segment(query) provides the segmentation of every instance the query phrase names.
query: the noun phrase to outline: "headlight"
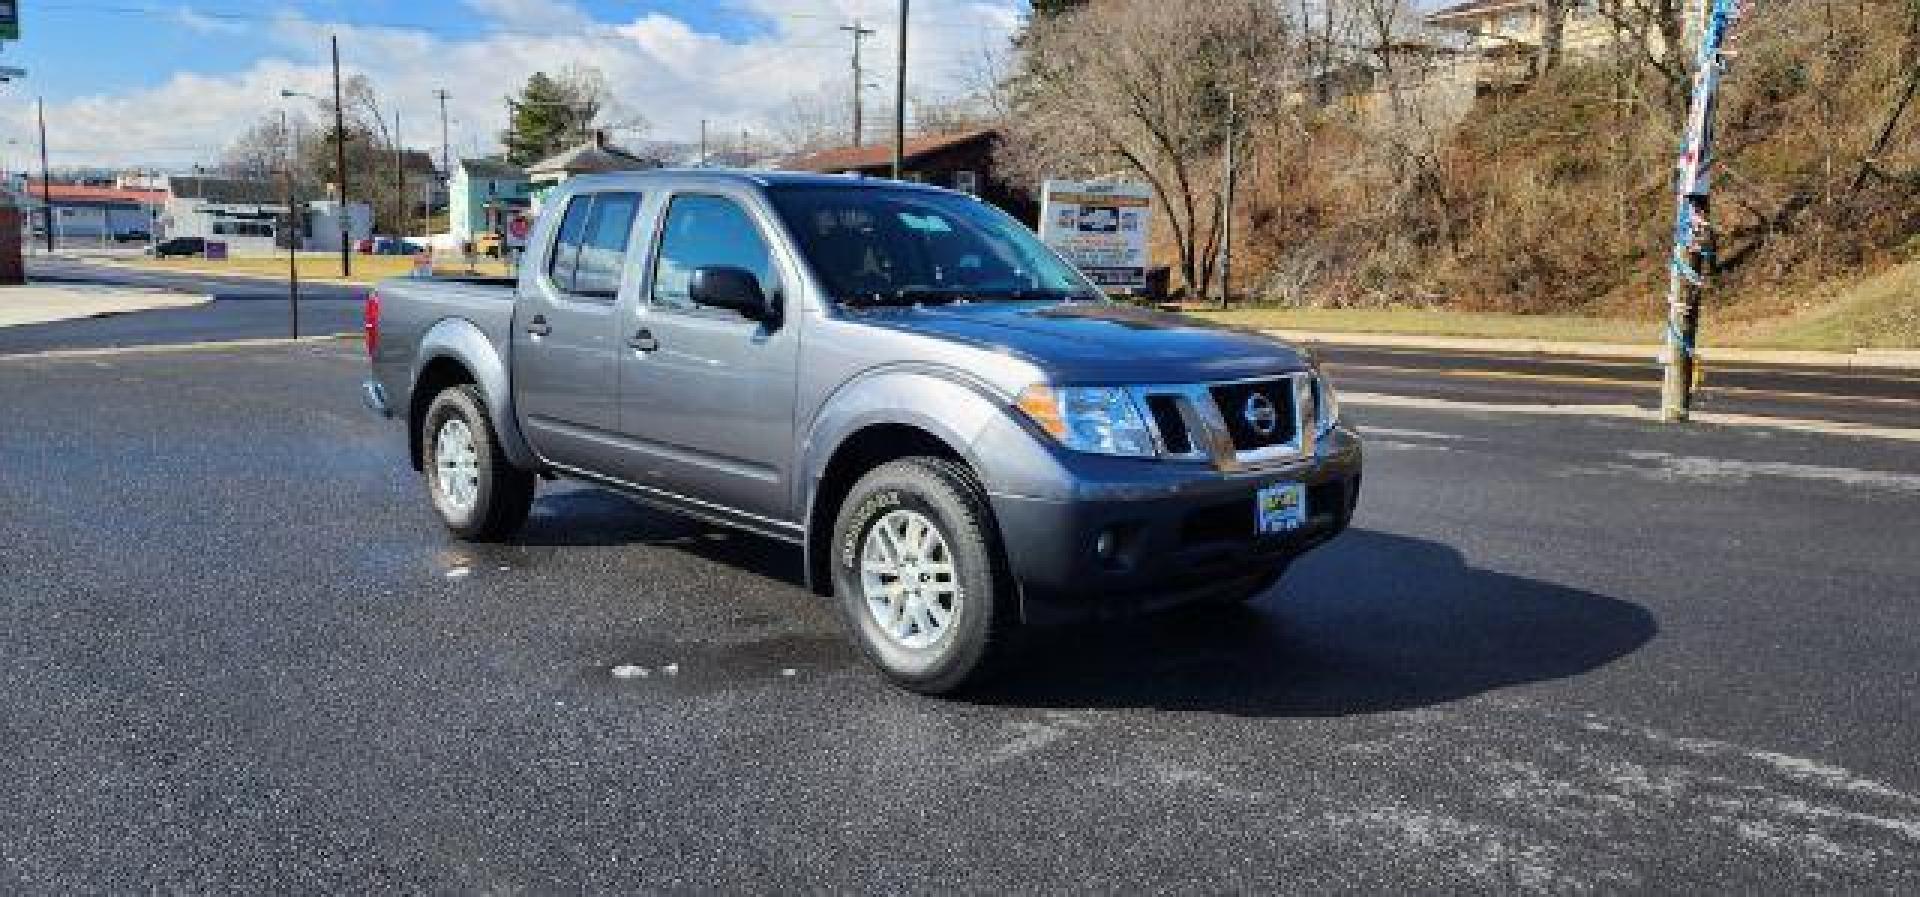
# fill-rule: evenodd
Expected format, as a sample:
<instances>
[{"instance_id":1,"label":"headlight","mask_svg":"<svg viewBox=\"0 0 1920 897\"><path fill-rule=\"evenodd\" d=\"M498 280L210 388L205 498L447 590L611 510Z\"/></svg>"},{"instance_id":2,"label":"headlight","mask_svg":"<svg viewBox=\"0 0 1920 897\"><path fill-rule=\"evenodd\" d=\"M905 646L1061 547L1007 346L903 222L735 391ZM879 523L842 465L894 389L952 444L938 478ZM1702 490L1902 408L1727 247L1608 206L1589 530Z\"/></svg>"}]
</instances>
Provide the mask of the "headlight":
<instances>
[{"instance_id":1,"label":"headlight","mask_svg":"<svg viewBox=\"0 0 1920 897\"><path fill-rule=\"evenodd\" d=\"M1113 455L1151 457L1156 454L1148 427L1128 390L1116 387L1059 387L1037 384L1024 390L1017 400L1018 407L1042 429L1068 448L1084 452Z\"/></svg>"},{"instance_id":2,"label":"headlight","mask_svg":"<svg viewBox=\"0 0 1920 897\"><path fill-rule=\"evenodd\" d=\"M1316 433L1323 435L1332 429L1340 420L1340 411L1338 397L1330 381L1323 373L1316 371L1314 377L1316 420Z\"/></svg>"}]
</instances>

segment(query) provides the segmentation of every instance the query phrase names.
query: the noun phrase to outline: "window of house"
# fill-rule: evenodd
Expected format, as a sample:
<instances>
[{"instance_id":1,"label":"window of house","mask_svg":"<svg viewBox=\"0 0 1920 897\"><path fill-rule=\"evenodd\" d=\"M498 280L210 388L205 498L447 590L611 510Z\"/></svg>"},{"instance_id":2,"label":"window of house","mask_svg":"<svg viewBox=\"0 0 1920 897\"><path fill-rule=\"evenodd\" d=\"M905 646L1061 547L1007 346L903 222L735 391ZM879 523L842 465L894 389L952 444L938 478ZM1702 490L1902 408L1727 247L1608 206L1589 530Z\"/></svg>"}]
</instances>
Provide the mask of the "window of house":
<instances>
[{"instance_id":1,"label":"window of house","mask_svg":"<svg viewBox=\"0 0 1920 897\"><path fill-rule=\"evenodd\" d=\"M548 275L554 286L570 294L611 300L617 293L633 222L640 196L633 193L609 192L577 195L569 199L548 262Z\"/></svg>"},{"instance_id":2,"label":"window of house","mask_svg":"<svg viewBox=\"0 0 1920 897\"><path fill-rule=\"evenodd\" d=\"M953 172L953 189L969 194L978 194L978 177L976 172L971 170L961 170Z\"/></svg>"},{"instance_id":3,"label":"window of house","mask_svg":"<svg viewBox=\"0 0 1920 897\"><path fill-rule=\"evenodd\" d=\"M729 266L743 269L755 275L763 292L771 296L777 282L768 248L756 224L744 209L730 199L705 195L681 195L672 199L662 231L651 291L651 302L660 307L690 310L694 305L688 293L693 272L702 266Z\"/></svg>"}]
</instances>

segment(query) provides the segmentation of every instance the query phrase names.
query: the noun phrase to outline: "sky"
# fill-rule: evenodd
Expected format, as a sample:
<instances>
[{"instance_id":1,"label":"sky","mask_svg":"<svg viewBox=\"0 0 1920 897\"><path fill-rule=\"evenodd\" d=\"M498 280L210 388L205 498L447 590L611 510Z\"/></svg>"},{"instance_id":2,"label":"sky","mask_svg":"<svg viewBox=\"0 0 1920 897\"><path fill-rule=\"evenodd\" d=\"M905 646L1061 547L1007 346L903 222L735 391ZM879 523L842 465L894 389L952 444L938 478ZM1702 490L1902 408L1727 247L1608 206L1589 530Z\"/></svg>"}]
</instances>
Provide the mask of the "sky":
<instances>
[{"instance_id":1,"label":"sky","mask_svg":"<svg viewBox=\"0 0 1920 897\"><path fill-rule=\"evenodd\" d=\"M504 100L535 70L556 71L573 62L603 70L618 107L649 122L644 139L693 140L706 118L717 135L766 130L794 95L848 84L850 36L839 28L858 18L878 32L865 41L871 121L891 104L896 0L272 0L249 4L241 0L20 0L22 40L0 46L0 65L27 69L25 78L0 86L0 165L21 170L38 149L33 100L44 96L53 168L76 166L178 168L217 161L221 149L255 120L285 108L317 117L313 100L281 98L282 89L330 96L329 35L340 37L343 72L370 77L385 108L400 111L405 144L439 153L439 89L447 89L452 149L457 157L494 152L505 117ZM965 90L985 54L1001 50L1029 6L1024 0L917 0L910 18L909 95L942 96ZM642 139L639 133L618 133L614 139Z\"/></svg>"}]
</instances>

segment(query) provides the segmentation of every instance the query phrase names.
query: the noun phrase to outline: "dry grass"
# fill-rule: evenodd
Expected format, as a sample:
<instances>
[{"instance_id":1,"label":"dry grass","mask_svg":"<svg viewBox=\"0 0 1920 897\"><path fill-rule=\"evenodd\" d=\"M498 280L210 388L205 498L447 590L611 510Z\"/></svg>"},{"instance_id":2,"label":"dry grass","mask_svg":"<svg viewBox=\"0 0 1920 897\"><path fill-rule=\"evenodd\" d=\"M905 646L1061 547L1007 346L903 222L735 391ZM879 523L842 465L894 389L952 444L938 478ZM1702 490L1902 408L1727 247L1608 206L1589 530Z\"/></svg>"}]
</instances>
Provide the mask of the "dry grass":
<instances>
[{"instance_id":1,"label":"dry grass","mask_svg":"<svg viewBox=\"0 0 1920 897\"><path fill-rule=\"evenodd\" d=\"M406 276L412 272L412 257L355 255L352 259L352 276L341 278L339 255L335 254L303 253L298 258L299 275L304 280L367 284L386 278ZM233 258L217 261L196 258L142 259L130 260L129 264L166 271L257 276L284 278L289 270L286 256ZM443 260L436 264L435 273L464 275L503 276L510 272L502 262L483 259L471 270L462 261L450 263Z\"/></svg>"},{"instance_id":2,"label":"dry grass","mask_svg":"<svg viewBox=\"0 0 1920 897\"><path fill-rule=\"evenodd\" d=\"M1199 316L1242 327L1261 329L1283 329L1367 333L1634 344L1651 343L1658 341L1662 325L1654 321L1567 315L1532 315L1412 309L1338 309L1269 307L1218 311L1195 311Z\"/></svg>"}]
</instances>

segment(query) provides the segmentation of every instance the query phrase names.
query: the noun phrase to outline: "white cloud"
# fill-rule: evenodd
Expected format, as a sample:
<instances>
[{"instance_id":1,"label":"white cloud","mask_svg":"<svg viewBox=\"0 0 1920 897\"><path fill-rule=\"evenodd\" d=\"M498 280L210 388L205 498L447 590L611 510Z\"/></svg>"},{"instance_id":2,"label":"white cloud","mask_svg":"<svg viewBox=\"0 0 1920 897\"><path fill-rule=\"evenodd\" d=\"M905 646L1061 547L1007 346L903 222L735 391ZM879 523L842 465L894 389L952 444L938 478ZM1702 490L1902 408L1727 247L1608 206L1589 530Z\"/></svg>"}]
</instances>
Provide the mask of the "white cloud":
<instances>
[{"instance_id":1,"label":"white cloud","mask_svg":"<svg viewBox=\"0 0 1920 897\"><path fill-rule=\"evenodd\" d=\"M605 73L617 107L644 115L657 139L690 139L704 117L721 133L764 129L792 95L846 80L848 36L837 28L864 10L870 17L893 4L834 0L739 0L732 9L765 25L750 37L729 39L655 12L619 24L591 23L578 8L562 0L465 0L490 29L477 38L460 39L420 30L339 24L286 14L256 32L279 49L276 56L234 73L192 73L192 59L153 87L125 93L83 97L47 107L54 165L176 166L215 162L220 148L259 117L280 108L283 87L318 94L330 92L327 37L339 34L344 68L370 77L388 108L400 110L412 145L437 148L440 116L434 90L447 88L455 154L492 151L504 122L504 100L535 70L554 71L571 64L596 66ZM965 87L969 67L988 49L1003 47L1020 16L1018 0L966 0L918 10L910 34L912 94L942 95ZM871 103L886 104L892 93L894 24L881 16L865 20L880 32L867 41ZM14 111L8 130L28 133L32 112ZM209 20L200 25L216 28L237 23Z\"/></svg>"},{"instance_id":2,"label":"white cloud","mask_svg":"<svg viewBox=\"0 0 1920 897\"><path fill-rule=\"evenodd\" d=\"M197 33L209 35L229 35L241 33L246 30L246 25L239 21L207 15L187 6L174 7L172 17L175 22Z\"/></svg>"}]
</instances>

